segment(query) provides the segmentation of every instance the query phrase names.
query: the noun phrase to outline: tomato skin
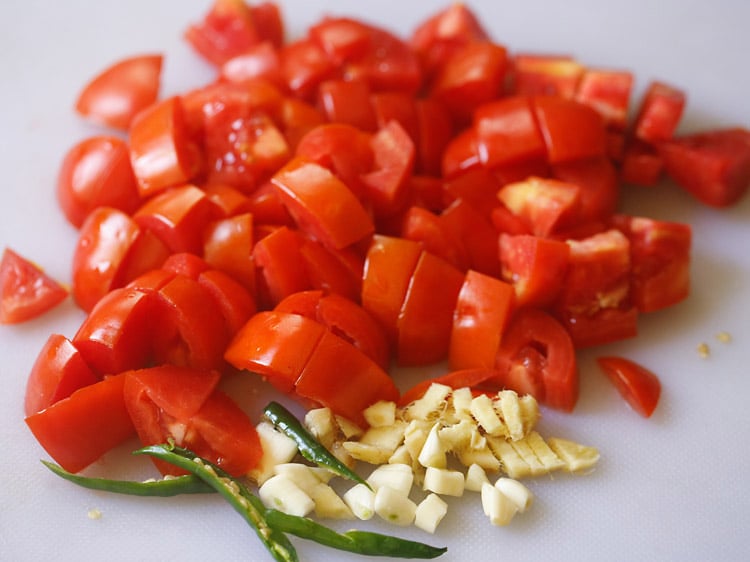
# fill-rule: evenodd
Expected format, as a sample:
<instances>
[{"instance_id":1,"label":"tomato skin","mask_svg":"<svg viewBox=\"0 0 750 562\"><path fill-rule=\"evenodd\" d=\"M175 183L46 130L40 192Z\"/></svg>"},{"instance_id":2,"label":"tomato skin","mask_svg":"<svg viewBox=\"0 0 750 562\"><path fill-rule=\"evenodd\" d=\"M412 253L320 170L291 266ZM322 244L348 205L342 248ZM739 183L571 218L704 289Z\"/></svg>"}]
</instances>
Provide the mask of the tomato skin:
<instances>
[{"instance_id":1,"label":"tomato skin","mask_svg":"<svg viewBox=\"0 0 750 562\"><path fill-rule=\"evenodd\" d=\"M686 101L685 93L681 90L665 83L656 81L649 84L636 116L633 131L636 138L651 143L669 140L673 136L682 115Z\"/></svg>"},{"instance_id":2,"label":"tomato skin","mask_svg":"<svg viewBox=\"0 0 750 562\"><path fill-rule=\"evenodd\" d=\"M129 139L131 164L137 181L140 195L146 197L154 194L168 187L186 183L196 175L199 169L198 151L189 135L184 108L180 97L172 97L147 107L135 117L131 126Z\"/></svg>"},{"instance_id":3,"label":"tomato skin","mask_svg":"<svg viewBox=\"0 0 750 562\"><path fill-rule=\"evenodd\" d=\"M478 210L470 204L462 199L457 199L441 213L440 220L455 239L460 241L464 249L470 268L482 273L496 277L500 277L501 271L498 250L498 233L494 228L488 217L486 217Z\"/></svg>"},{"instance_id":4,"label":"tomato skin","mask_svg":"<svg viewBox=\"0 0 750 562\"><path fill-rule=\"evenodd\" d=\"M163 56L158 54L136 56L118 61L104 70L89 82L80 93L75 104L76 111L81 115L97 123L125 131L127 131L134 117L141 111L156 101L159 90Z\"/></svg>"},{"instance_id":5,"label":"tomato skin","mask_svg":"<svg viewBox=\"0 0 750 562\"><path fill-rule=\"evenodd\" d=\"M534 96L533 101L534 110L547 150L547 158L550 164L556 164L586 158L598 157L606 154L607 146L607 141L603 118L597 111L587 105L568 99L552 96Z\"/></svg>"},{"instance_id":6,"label":"tomato skin","mask_svg":"<svg viewBox=\"0 0 750 562\"><path fill-rule=\"evenodd\" d=\"M283 300L275 307L276 311L288 312L302 315L315 320L321 323L334 333L348 341L370 358L383 369L387 369L390 362L390 354L389 345L384 330L369 313L356 303L349 299L335 293L327 294L319 290L312 290L293 294Z\"/></svg>"},{"instance_id":7,"label":"tomato skin","mask_svg":"<svg viewBox=\"0 0 750 562\"><path fill-rule=\"evenodd\" d=\"M551 305L557 298L562 289L562 284L567 270L570 250L566 242L523 234L516 235L500 234L499 251L502 270L502 278L514 286L518 306L538 306L543 307Z\"/></svg>"},{"instance_id":8,"label":"tomato skin","mask_svg":"<svg viewBox=\"0 0 750 562\"><path fill-rule=\"evenodd\" d=\"M388 374L366 355L346 340L326 330L317 344L295 383L295 391L298 396L311 400L323 406L329 407L335 413L366 427L362 411L370 405L381 400L396 401L399 395L397 388Z\"/></svg>"},{"instance_id":9,"label":"tomato skin","mask_svg":"<svg viewBox=\"0 0 750 562\"><path fill-rule=\"evenodd\" d=\"M544 157L546 152L546 144L538 123L535 109L530 98L526 96L511 96L479 106L474 115L473 128L476 132L478 158L486 167L493 168L503 165L508 165Z\"/></svg>"},{"instance_id":10,"label":"tomato skin","mask_svg":"<svg viewBox=\"0 0 750 562\"><path fill-rule=\"evenodd\" d=\"M335 79L322 82L318 88L318 105L329 122L349 124L363 131L372 131L376 129L375 115L370 103L371 90L368 83L360 79L350 80Z\"/></svg>"},{"instance_id":11,"label":"tomato skin","mask_svg":"<svg viewBox=\"0 0 750 562\"><path fill-rule=\"evenodd\" d=\"M162 318L153 291L138 289L134 287L123 287L109 292L96 303L73 337L72 341L86 362L98 376L112 375L145 365L151 356L151 340L154 326L161 325Z\"/></svg>"},{"instance_id":12,"label":"tomato skin","mask_svg":"<svg viewBox=\"0 0 750 562\"><path fill-rule=\"evenodd\" d=\"M271 308L285 297L293 293L311 288L311 283L304 260L300 259L303 242L303 238L298 231L284 226L277 228L256 242L253 251L253 257L259 275L258 279L257 292L261 307Z\"/></svg>"},{"instance_id":13,"label":"tomato skin","mask_svg":"<svg viewBox=\"0 0 750 562\"><path fill-rule=\"evenodd\" d=\"M141 227L154 233L173 253L186 252L200 254L203 247L203 232L210 222L220 217L221 213L219 207L210 200L204 191L197 187L189 184L164 190L148 200L134 213L133 218Z\"/></svg>"},{"instance_id":14,"label":"tomato skin","mask_svg":"<svg viewBox=\"0 0 750 562\"><path fill-rule=\"evenodd\" d=\"M463 271L467 269L468 258L465 254L465 250L458 237L455 237L453 232L448 229L445 223L440 217L429 211L420 207L413 206L407 210L402 219L401 237L405 239L419 242L425 250L443 259L455 267Z\"/></svg>"},{"instance_id":15,"label":"tomato skin","mask_svg":"<svg viewBox=\"0 0 750 562\"><path fill-rule=\"evenodd\" d=\"M481 368L490 369L494 367L502 335L509 320L514 304L514 291L513 286L495 278L471 270L467 272L459 293L454 311L448 359L451 370L458 370L468 368Z\"/></svg>"},{"instance_id":16,"label":"tomato skin","mask_svg":"<svg viewBox=\"0 0 750 562\"><path fill-rule=\"evenodd\" d=\"M597 357L597 363L621 395L636 412L642 416L650 418L658 404L661 393L661 384L658 377L650 370L628 359L615 356Z\"/></svg>"},{"instance_id":17,"label":"tomato skin","mask_svg":"<svg viewBox=\"0 0 750 562\"><path fill-rule=\"evenodd\" d=\"M290 393L303 369L326 330L324 326L316 321L297 314L278 311L263 311L252 316L231 341L224 354L226 361L238 369L254 372L266 379L281 392Z\"/></svg>"},{"instance_id":18,"label":"tomato skin","mask_svg":"<svg viewBox=\"0 0 750 562\"><path fill-rule=\"evenodd\" d=\"M69 396L80 388L96 383L99 379L91 370L70 340L59 334L52 334L41 349L30 372L27 382L25 395L24 408L26 416L30 416Z\"/></svg>"},{"instance_id":19,"label":"tomato skin","mask_svg":"<svg viewBox=\"0 0 750 562\"><path fill-rule=\"evenodd\" d=\"M90 311L99 299L111 290L121 287L142 273L160 266L169 254L166 246L151 233L143 229L125 213L111 207L99 207L92 212L81 227L73 256L72 273L72 294L75 301L83 310Z\"/></svg>"},{"instance_id":20,"label":"tomato skin","mask_svg":"<svg viewBox=\"0 0 750 562\"><path fill-rule=\"evenodd\" d=\"M507 53L504 47L489 41L468 42L451 54L440 67L431 86L430 95L443 102L457 121L465 123L470 121L474 110L482 104L494 100L503 92L505 75L508 67Z\"/></svg>"},{"instance_id":21,"label":"tomato skin","mask_svg":"<svg viewBox=\"0 0 750 562\"><path fill-rule=\"evenodd\" d=\"M427 252L422 251L410 280L397 320L397 360L400 365L411 366L430 364L447 358L453 321L453 313L464 276L462 272L443 260Z\"/></svg>"},{"instance_id":22,"label":"tomato skin","mask_svg":"<svg viewBox=\"0 0 750 562\"><path fill-rule=\"evenodd\" d=\"M27 417L25 421L37 440L52 458L67 471L77 473L98 459L105 453L127 440L134 434L134 427L125 405L123 390L125 378L120 376L112 376L78 390L66 398L39 412Z\"/></svg>"},{"instance_id":23,"label":"tomato skin","mask_svg":"<svg viewBox=\"0 0 750 562\"><path fill-rule=\"evenodd\" d=\"M352 301L358 301L361 290L361 268L347 263L347 256L341 251L333 250L326 247L321 243L308 237L302 237L299 251L300 257L305 267L310 286L317 289L321 289L327 292L340 295Z\"/></svg>"},{"instance_id":24,"label":"tomato skin","mask_svg":"<svg viewBox=\"0 0 750 562\"><path fill-rule=\"evenodd\" d=\"M569 412L574 409L578 396L578 371L573 343L563 326L549 314L537 308L519 308L511 320L501 343L497 358L496 366L502 372L505 386L519 392L532 392L539 401L549 406Z\"/></svg>"},{"instance_id":25,"label":"tomato skin","mask_svg":"<svg viewBox=\"0 0 750 562\"><path fill-rule=\"evenodd\" d=\"M215 0L208 11L199 22L191 25L185 30L185 38L196 51L209 61L216 65L220 65L232 57L240 54L261 40L253 19L252 8L242 0Z\"/></svg>"},{"instance_id":26,"label":"tomato skin","mask_svg":"<svg viewBox=\"0 0 750 562\"><path fill-rule=\"evenodd\" d=\"M632 73L626 71L609 69L585 69L575 91L575 100L590 106L598 111L602 116L608 129L613 129L617 131L624 131L627 125L628 112L634 79Z\"/></svg>"},{"instance_id":27,"label":"tomato skin","mask_svg":"<svg viewBox=\"0 0 750 562\"><path fill-rule=\"evenodd\" d=\"M355 243L372 234L374 230L372 219L348 187L323 166L296 157L273 176L272 181L277 188L283 202L301 229L330 247L340 249Z\"/></svg>"},{"instance_id":28,"label":"tomato skin","mask_svg":"<svg viewBox=\"0 0 750 562\"><path fill-rule=\"evenodd\" d=\"M126 213L132 213L141 203L130 161L128 147L125 141L116 137L106 136L95 136L84 140L73 146L66 154L58 174L56 190L57 200L67 219L74 227L80 227L87 216L97 207L104 206L114 207Z\"/></svg>"},{"instance_id":29,"label":"tomato skin","mask_svg":"<svg viewBox=\"0 0 750 562\"><path fill-rule=\"evenodd\" d=\"M555 178L564 182L576 185L579 189L579 201L577 207L578 222L582 223L608 220L616 211L619 199L620 189L616 170L610 159L602 156L559 164L552 167L552 174Z\"/></svg>"},{"instance_id":30,"label":"tomato skin","mask_svg":"<svg viewBox=\"0 0 750 562\"><path fill-rule=\"evenodd\" d=\"M204 231L203 240L203 257L209 265L230 275L253 294L255 290L255 264L253 260L254 232L254 222L252 213L242 213L209 223Z\"/></svg>"},{"instance_id":31,"label":"tomato skin","mask_svg":"<svg viewBox=\"0 0 750 562\"><path fill-rule=\"evenodd\" d=\"M750 130L742 128L729 128L675 138L659 145L659 152L663 160L665 170L670 178L704 204L718 208L723 208L733 205L743 197L750 186Z\"/></svg>"},{"instance_id":32,"label":"tomato skin","mask_svg":"<svg viewBox=\"0 0 750 562\"><path fill-rule=\"evenodd\" d=\"M364 268L361 299L362 305L381 325L385 330L391 343L395 345L397 338L397 324L400 311L408 290L410 280L416 268L422 249L418 242L389 236L375 235L367 252Z\"/></svg>"},{"instance_id":33,"label":"tomato skin","mask_svg":"<svg viewBox=\"0 0 750 562\"><path fill-rule=\"evenodd\" d=\"M585 70L583 66L567 55L543 55L519 53L512 59L512 89L516 94L529 95L551 95L570 100L576 92Z\"/></svg>"},{"instance_id":34,"label":"tomato skin","mask_svg":"<svg viewBox=\"0 0 750 562\"><path fill-rule=\"evenodd\" d=\"M68 291L59 283L47 274L39 267L11 249L6 247L3 252L0 262L0 324L17 324L37 317L60 304L68 296Z\"/></svg>"}]
</instances>

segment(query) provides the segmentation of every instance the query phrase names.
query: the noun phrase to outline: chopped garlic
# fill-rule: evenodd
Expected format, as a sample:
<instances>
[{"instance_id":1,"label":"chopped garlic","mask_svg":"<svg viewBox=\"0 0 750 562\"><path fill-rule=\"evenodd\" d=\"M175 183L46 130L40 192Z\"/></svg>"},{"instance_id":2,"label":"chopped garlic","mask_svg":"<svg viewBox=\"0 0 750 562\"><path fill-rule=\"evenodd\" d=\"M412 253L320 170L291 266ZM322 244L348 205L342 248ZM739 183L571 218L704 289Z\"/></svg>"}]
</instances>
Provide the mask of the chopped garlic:
<instances>
[{"instance_id":1,"label":"chopped garlic","mask_svg":"<svg viewBox=\"0 0 750 562\"><path fill-rule=\"evenodd\" d=\"M495 483L495 487L499 490L515 504L519 512L523 513L533 504L533 495L529 489L523 484L517 480L509 478L501 477Z\"/></svg>"},{"instance_id":2,"label":"chopped garlic","mask_svg":"<svg viewBox=\"0 0 750 562\"><path fill-rule=\"evenodd\" d=\"M467 470L465 480L465 489L471 491L480 492L483 484L490 482L484 469L481 465L475 463L470 465Z\"/></svg>"},{"instance_id":3,"label":"chopped garlic","mask_svg":"<svg viewBox=\"0 0 750 562\"><path fill-rule=\"evenodd\" d=\"M482 485L481 495L482 506L485 514L493 525L500 526L504 526L509 524L518 510L515 504L496 487L489 483Z\"/></svg>"},{"instance_id":4,"label":"chopped garlic","mask_svg":"<svg viewBox=\"0 0 750 562\"><path fill-rule=\"evenodd\" d=\"M465 477L462 472L443 468L427 467L424 478L423 487L424 490L436 493L442 495L454 496L459 497L463 495L465 484Z\"/></svg>"},{"instance_id":5,"label":"chopped garlic","mask_svg":"<svg viewBox=\"0 0 750 562\"><path fill-rule=\"evenodd\" d=\"M396 420L396 406L395 402L389 401L379 401L364 410L363 415L368 424L372 427L377 427L390 426L394 424Z\"/></svg>"},{"instance_id":6,"label":"chopped garlic","mask_svg":"<svg viewBox=\"0 0 750 562\"><path fill-rule=\"evenodd\" d=\"M447 513L448 504L436 494L431 493L417 505L414 523L417 527L433 535L436 529Z\"/></svg>"},{"instance_id":7,"label":"chopped garlic","mask_svg":"<svg viewBox=\"0 0 750 562\"><path fill-rule=\"evenodd\" d=\"M413 484L414 474L410 465L404 464L383 464L373 470L367 479L367 483L376 491L383 486L387 486L406 495L410 492Z\"/></svg>"},{"instance_id":8,"label":"chopped garlic","mask_svg":"<svg viewBox=\"0 0 750 562\"><path fill-rule=\"evenodd\" d=\"M555 453L565 464L565 469L570 472L579 473L591 469L596 464L599 459L599 453L596 448L579 444L562 438L550 438L546 441L550 447Z\"/></svg>"},{"instance_id":9,"label":"chopped garlic","mask_svg":"<svg viewBox=\"0 0 750 562\"><path fill-rule=\"evenodd\" d=\"M334 519L351 519L355 517L350 507L345 502L335 491L332 487L325 483L319 482L310 492L310 496L314 503L314 510L316 517Z\"/></svg>"},{"instance_id":10,"label":"chopped garlic","mask_svg":"<svg viewBox=\"0 0 750 562\"><path fill-rule=\"evenodd\" d=\"M343 494L343 500L350 509L354 516L361 520L368 520L372 518L375 513L374 505L375 497L375 492L369 488L364 484L358 483Z\"/></svg>"},{"instance_id":11,"label":"chopped garlic","mask_svg":"<svg viewBox=\"0 0 750 562\"><path fill-rule=\"evenodd\" d=\"M384 520L395 525L406 526L411 525L415 519L417 506L408 496L387 486L383 486L377 490L375 494L374 507L375 513Z\"/></svg>"},{"instance_id":12,"label":"chopped garlic","mask_svg":"<svg viewBox=\"0 0 750 562\"><path fill-rule=\"evenodd\" d=\"M261 486L268 478L274 476L274 467L279 464L289 462L296 456L298 449L295 442L284 434L276 430L272 424L263 420L256 426L263 454L258 465L247 474Z\"/></svg>"},{"instance_id":13,"label":"chopped garlic","mask_svg":"<svg viewBox=\"0 0 750 562\"><path fill-rule=\"evenodd\" d=\"M312 499L293 481L286 476L282 475L275 475L265 481L259 488L258 493L261 500L266 507L276 509L285 513L304 517L314 510L315 505Z\"/></svg>"},{"instance_id":14,"label":"chopped garlic","mask_svg":"<svg viewBox=\"0 0 750 562\"><path fill-rule=\"evenodd\" d=\"M446 451L441 441L439 433L440 423L435 423L428 434L421 449L417 458L419 464L425 467L435 467L442 468L447 465Z\"/></svg>"}]
</instances>

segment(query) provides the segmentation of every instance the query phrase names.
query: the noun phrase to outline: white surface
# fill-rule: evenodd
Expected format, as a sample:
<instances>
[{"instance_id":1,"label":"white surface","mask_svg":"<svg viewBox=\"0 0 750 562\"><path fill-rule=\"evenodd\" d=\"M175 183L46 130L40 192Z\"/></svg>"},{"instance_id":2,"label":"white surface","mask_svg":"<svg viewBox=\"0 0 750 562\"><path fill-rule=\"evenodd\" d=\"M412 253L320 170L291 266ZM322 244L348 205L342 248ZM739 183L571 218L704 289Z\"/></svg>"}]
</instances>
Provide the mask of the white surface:
<instances>
[{"instance_id":1,"label":"white surface","mask_svg":"<svg viewBox=\"0 0 750 562\"><path fill-rule=\"evenodd\" d=\"M530 481L538 502L508 528L493 528L483 519L478 496L451 501L448 516L434 537L411 528L402 535L450 546L444 560L745 560L750 506L747 468L750 464L748 398L750 394L748 313L750 309L750 197L731 210L719 211L703 208L672 187L638 193L626 206L630 211L691 223L695 230L692 297L680 306L642 319L640 338L581 355L582 396L574 415L545 412L542 433L569 437L599 447L603 458L595 474L580 478L561 476ZM67 281L75 233L58 211L52 194L59 161L70 144L98 130L77 120L71 108L79 88L97 71L122 56L158 50L167 54L163 91L167 95L201 83L211 74L180 39L183 29L207 10L209 0L154 2L4 0L0 4L0 162L3 196L0 206L0 243L38 261L55 277ZM68 302L50 315L21 326L0 328L0 438L4 468L0 484L0 561L51 560L268 560L250 529L216 497L145 499L111 496L79 489L46 472L37 459L46 457L23 423L22 404L26 375L45 338L54 331L72 336L82 316ZM750 126L750 74L748 70L750 3L744 0L599 2L592 0L501 2L472 2L495 39L515 51L566 52L588 65L610 65L635 71L639 92L652 77L686 88L689 98L684 130L735 124ZM404 33L445 2L307 2L299 0L281 5L295 36L325 12L358 15ZM644 420L628 409L592 364L598 352L618 352L644 363L662 376L664 398L652 419ZM302 560L333 561L353 558L299 542ZM117 474L123 458L133 472L137 465L126 457L127 446L94 468L98 474ZM699 359L695 346L706 341L713 351L708 359ZM720 344L713 336L722 329L734 335L731 344ZM389 532L402 530L371 522L359 527ZM86 517L90 507L103 512L99 521Z\"/></svg>"}]
</instances>

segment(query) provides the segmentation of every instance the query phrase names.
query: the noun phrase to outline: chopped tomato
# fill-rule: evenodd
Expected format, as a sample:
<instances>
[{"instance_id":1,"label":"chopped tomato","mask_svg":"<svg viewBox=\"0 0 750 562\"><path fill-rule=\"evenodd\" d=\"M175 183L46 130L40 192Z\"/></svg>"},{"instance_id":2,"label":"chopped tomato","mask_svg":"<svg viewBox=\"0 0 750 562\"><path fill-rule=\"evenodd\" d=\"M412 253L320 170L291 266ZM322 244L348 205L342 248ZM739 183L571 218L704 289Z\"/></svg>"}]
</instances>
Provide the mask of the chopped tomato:
<instances>
[{"instance_id":1,"label":"chopped tomato","mask_svg":"<svg viewBox=\"0 0 750 562\"><path fill-rule=\"evenodd\" d=\"M79 142L67 152L58 174L56 194L60 206L69 222L78 228L92 211L101 206L114 207L126 213L132 213L140 204L140 198L130 162L128 144L120 138L108 136L94 136Z\"/></svg>"},{"instance_id":2,"label":"chopped tomato","mask_svg":"<svg viewBox=\"0 0 750 562\"><path fill-rule=\"evenodd\" d=\"M52 458L67 471L75 473L87 467L106 453L131 437L134 433L134 427L125 404L123 393L125 377L119 376L111 376L94 384L83 387L69 396L42 410L27 417L25 421L37 440Z\"/></svg>"},{"instance_id":3,"label":"chopped tomato","mask_svg":"<svg viewBox=\"0 0 750 562\"><path fill-rule=\"evenodd\" d=\"M192 179L199 170L200 164L197 149L189 135L184 108L180 97L171 97L148 107L138 114L131 125L129 139L131 164L138 183L139 193L144 197L152 195L168 187L182 184Z\"/></svg>"},{"instance_id":4,"label":"chopped tomato","mask_svg":"<svg viewBox=\"0 0 750 562\"><path fill-rule=\"evenodd\" d=\"M127 408L143 446L167 442L170 438L179 446L183 446L208 459L235 476L243 475L257 464L262 451L255 428L245 413L227 396L216 389L220 376L218 372L169 366L161 366L124 373L124 397ZM181 474L174 466L158 461L157 466L164 474Z\"/></svg>"},{"instance_id":5,"label":"chopped tomato","mask_svg":"<svg viewBox=\"0 0 750 562\"><path fill-rule=\"evenodd\" d=\"M606 154L607 146L607 141L603 118L597 111L589 106L574 100L553 96L534 96L533 101L533 106L547 150L548 161L552 164L557 164L578 159L596 157Z\"/></svg>"},{"instance_id":6,"label":"chopped tomato","mask_svg":"<svg viewBox=\"0 0 750 562\"><path fill-rule=\"evenodd\" d=\"M513 90L516 94L529 95L552 95L567 99L573 98L585 73L585 68L570 56L562 55L544 55L520 53L513 57L512 67Z\"/></svg>"},{"instance_id":7,"label":"chopped tomato","mask_svg":"<svg viewBox=\"0 0 750 562\"><path fill-rule=\"evenodd\" d=\"M113 289L123 286L139 275L151 269L160 267L169 254L167 247L151 232L142 228L129 216L123 212L109 207L98 207L87 218L81 227L73 256L72 279L72 294L76 304L86 311L90 311L96 303L100 299Z\"/></svg>"},{"instance_id":8,"label":"chopped tomato","mask_svg":"<svg viewBox=\"0 0 750 562\"><path fill-rule=\"evenodd\" d=\"M622 396L635 411L644 417L650 417L658 404L661 393L661 384L657 376L646 368L630 360L620 357L608 356L597 358L598 364Z\"/></svg>"},{"instance_id":9,"label":"chopped tomato","mask_svg":"<svg viewBox=\"0 0 750 562\"><path fill-rule=\"evenodd\" d=\"M376 128L375 115L370 103L371 90L368 83L360 79L350 80L335 79L322 82L318 89L318 105L329 122L348 124L365 131L371 131Z\"/></svg>"},{"instance_id":10,"label":"chopped tomato","mask_svg":"<svg viewBox=\"0 0 750 562\"><path fill-rule=\"evenodd\" d=\"M107 68L89 82L80 93L75 105L76 111L81 115L98 123L122 130L127 131L135 116L156 101L158 96L163 58L159 53L132 57L117 62Z\"/></svg>"},{"instance_id":11,"label":"chopped tomato","mask_svg":"<svg viewBox=\"0 0 750 562\"><path fill-rule=\"evenodd\" d=\"M319 165L301 158L295 158L274 175L272 181L279 191L282 201L301 229L332 248L340 249L360 241L374 232L374 226L371 218L349 188L327 169Z\"/></svg>"},{"instance_id":12,"label":"chopped tomato","mask_svg":"<svg viewBox=\"0 0 750 562\"><path fill-rule=\"evenodd\" d=\"M581 190L578 185L551 179L532 177L524 181L507 184L498 190L497 196L506 208L526 222L533 234L544 237L549 236L564 227L574 222L578 217Z\"/></svg>"},{"instance_id":13,"label":"chopped tomato","mask_svg":"<svg viewBox=\"0 0 750 562\"><path fill-rule=\"evenodd\" d=\"M733 128L704 132L675 138L658 146L667 174L680 186L700 201L708 205L720 208L735 204L747 191L750 186L750 130L741 128Z\"/></svg>"},{"instance_id":14,"label":"chopped tomato","mask_svg":"<svg viewBox=\"0 0 750 562\"><path fill-rule=\"evenodd\" d=\"M633 83L633 77L632 73L620 70L604 69L586 69L580 79L575 94L575 100L590 106L598 111L603 117L607 127L620 131L626 130L629 106Z\"/></svg>"},{"instance_id":15,"label":"chopped tomato","mask_svg":"<svg viewBox=\"0 0 750 562\"><path fill-rule=\"evenodd\" d=\"M261 41L260 35L253 17L252 8L242 0L215 0L210 8L201 21L189 26L185 33L185 37L195 50L208 60L216 65L220 65L234 56L241 54L249 48Z\"/></svg>"},{"instance_id":16,"label":"chopped tomato","mask_svg":"<svg viewBox=\"0 0 750 562\"><path fill-rule=\"evenodd\" d=\"M566 411L573 411L578 398L578 371L573 342L563 326L550 315L537 308L522 308L517 310L507 329L500 346L496 366L502 373L505 386L521 393L531 393L542 403Z\"/></svg>"},{"instance_id":17,"label":"chopped tomato","mask_svg":"<svg viewBox=\"0 0 750 562\"><path fill-rule=\"evenodd\" d=\"M254 222L252 213L242 213L209 223L204 230L203 241L203 257L210 266L228 274L250 291L254 293L255 289L255 263L253 259L254 233Z\"/></svg>"},{"instance_id":18,"label":"chopped tomato","mask_svg":"<svg viewBox=\"0 0 750 562\"><path fill-rule=\"evenodd\" d=\"M38 266L9 248L5 248L0 263L0 324L16 324L32 319L46 312L61 303L68 296L68 291L59 283L47 274Z\"/></svg>"},{"instance_id":19,"label":"chopped tomato","mask_svg":"<svg viewBox=\"0 0 750 562\"><path fill-rule=\"evenodd\" d=\"M258 294L260 301L268 307L272 307L285 297L293 293L311 288L311 282L307 272L306 264L301 258L301 250L303 242L303 238L298 231L283 226L275 229L258 241L253 248L253 258L258 269Z\"/></svg>"},{"instance_id":20,"label":"chopped tomato","mask_svg":"<svg viewBox=\"0 0 750 562\"><path fill-rule=\"evenodd\" d=\"M454 312L448 359L450 368L454 370L469 368L481 368L490 369L494 367L500 343L514 305L514 289L511 285L500 280L474 271L468 271L459 292Z\"/></svg>"},{"instance_id":21,"label":"chopped tomato","mask_svg":"<svg viewBox=\"0 0 750 562\"><path fill-rule=\"evenodd\" d=\"M69 396L78 389L96 383L99 379L92 371L83 359L80 353L67 338L59 334L52 334L40 351L28 377L26 389L24 408L26 415L30 416Z\"/></svg>"},{"instance_id":22,"label":"chopped tomato","mask_svg":"<svg viewBox=\"0 0 750 562\"><path fill-rule=\"evenodd\" d=\"M686 101L685 93L681 90L665 83L656 81L650 84L644 96L635 119L634 128L634 135L638 138L649 143L654 143L669 140L673 135L678 125L683 112Z\"/></svg>"}]
</instances>

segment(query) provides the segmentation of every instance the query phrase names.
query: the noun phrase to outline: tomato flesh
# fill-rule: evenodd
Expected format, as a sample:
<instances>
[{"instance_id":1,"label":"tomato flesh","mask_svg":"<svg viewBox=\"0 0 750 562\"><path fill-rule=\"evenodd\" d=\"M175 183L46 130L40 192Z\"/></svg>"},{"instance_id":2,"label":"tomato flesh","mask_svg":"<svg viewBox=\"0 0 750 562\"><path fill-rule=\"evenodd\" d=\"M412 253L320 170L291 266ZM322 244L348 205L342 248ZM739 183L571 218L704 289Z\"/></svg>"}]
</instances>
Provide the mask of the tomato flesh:
<instances>
[{"instance_id":1,"label":"tomato flesh","mask_svg":"<svg viewBox=\"0 0 750 562\"><path fill-rule=\"evenodd\" d=\"M597 357L597 363L621 395L636 412L642 416L648 418L652 415L658 404L661 393L661 384L658 377L650 370L628 359L614 356Z\"/></svg>"},{"instance_id":2,"label":"tomato flesh","mask_svg":"<svg viewBox=\"0 0 750 562\"><path fill-rule=\"evenodd\" d=\"M17 324L37 317L60 304L68 296L68 291L39 267L22 256L9 248L5 248L0 263L0 324Z\"/></svg>"}]
</instances>

